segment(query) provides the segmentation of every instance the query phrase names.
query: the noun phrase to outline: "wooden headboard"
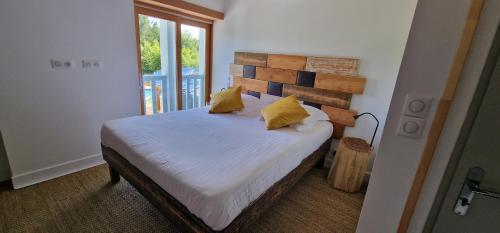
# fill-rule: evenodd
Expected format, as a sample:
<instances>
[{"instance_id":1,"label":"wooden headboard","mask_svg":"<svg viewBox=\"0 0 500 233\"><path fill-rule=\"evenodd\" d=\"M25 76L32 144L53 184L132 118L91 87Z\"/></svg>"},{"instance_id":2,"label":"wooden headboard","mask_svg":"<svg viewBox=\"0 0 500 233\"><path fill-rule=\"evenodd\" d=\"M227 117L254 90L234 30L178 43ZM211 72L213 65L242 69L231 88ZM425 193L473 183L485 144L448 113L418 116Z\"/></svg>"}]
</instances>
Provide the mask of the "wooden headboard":
<instances>
[{"instance_id":1,"label":"wooden headboard","mask_svg":"<svg viewBox=\"0 0 500 233\"><path fill-rule=\"evenodd\" d=\"M327 57L313 57L259 53L235 52L234 63L230 65L230 73L233 78L233 86L241 86L243 92L260 98L261 92L277 96L285 96L294 95L303 100L305 104L319 108L328 114L334 125L334 138L341 138L346 126L353 127L355 122L353 116L358 113L350 109L351 98L353 94L362 94L365 88L366 78L358 76L358 69L359 59L353 58Z\"/></svg>"}]
</instances>

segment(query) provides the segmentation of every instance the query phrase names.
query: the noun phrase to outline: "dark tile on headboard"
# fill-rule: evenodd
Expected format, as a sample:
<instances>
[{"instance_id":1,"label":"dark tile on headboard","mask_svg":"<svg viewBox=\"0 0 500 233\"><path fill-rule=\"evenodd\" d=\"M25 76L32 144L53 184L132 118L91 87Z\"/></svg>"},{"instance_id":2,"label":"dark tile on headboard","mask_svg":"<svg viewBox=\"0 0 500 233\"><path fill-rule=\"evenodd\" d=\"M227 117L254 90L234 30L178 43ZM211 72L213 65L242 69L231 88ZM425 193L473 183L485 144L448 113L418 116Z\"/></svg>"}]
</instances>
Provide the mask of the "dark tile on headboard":
<instances>
[{"instance_id":1,"label":"dark tile on headboard","mask_svg":"<svg viewBox=\"0 0 500 233\"><path fill-rule=\"evenodd\" d=\"M268 84L268 93L266 94L277 96L282 96L283 86L283 84L281 83L273 82L269 81Z\"/></svg>"},{"instance_id":2,"label":"dark tile on headboard","mask_svg":"<svg viewBox=\"0 0 500 233\"><path fill-rule=\"evenodd\" d=\"M321 104L311 102L305 101L303 101L303 104L306 105L311 106L318 109L321 109Z\"/></svg>"},{"instance_id":3,"label":"dark tile on headboard","mask_svg":"<svg viewBox=\"0 0 500 233\"><path fill-rule=\"evenodd\" d=\"M310 87L314 87L316 73L314 72L302 71L298 71L297 76L297 85L299 86Z\"/></svg>"},{"instance_id":4,"label":"dark tile on headboard","mask_svg":"<svg viewBox=\"0 0 500 233\"><path fill-rule=\"evenodd\" d=\"M252 91L248 91L248 93L246 94L259 98L260 100L261 94L262 93L258 92Z\"/></svg>"},{"instance_id":5,"label":"dark tile on headboard","mask_svg":"<svg viewBox=\"0 0 500 233\"><path fill-rule=\"evenodd\" d=\"M255 66L245 65L243 67L243 77L245 78L249 78L254 79L256 76L256 68Z\"/></svg>"}]
</instances>

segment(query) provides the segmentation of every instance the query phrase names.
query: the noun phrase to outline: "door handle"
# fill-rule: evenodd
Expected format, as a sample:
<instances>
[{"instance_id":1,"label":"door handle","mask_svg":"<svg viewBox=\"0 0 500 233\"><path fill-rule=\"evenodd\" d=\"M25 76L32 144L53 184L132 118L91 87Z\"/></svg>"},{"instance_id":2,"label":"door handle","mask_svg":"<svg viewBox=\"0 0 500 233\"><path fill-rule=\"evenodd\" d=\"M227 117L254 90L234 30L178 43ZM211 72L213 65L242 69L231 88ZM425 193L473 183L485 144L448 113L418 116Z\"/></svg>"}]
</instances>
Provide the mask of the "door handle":
<instances>
[{"instance_id":1,"label":"door handle","mask_svg":"<svg viewBox=\"0 0 500 233\"><path fill-rule=\"evenodd\" d=\"M500 193L498 193L490 191L477 188L473 190L472 191L476 194L478 194L493 198L500 199Z\"/></svg>"},{"instance_id":2,"label":"door handle","mask_svg":"<svg viewBox=\"0 0 500 233\"><path fill-rule=\"evenodd\" d=\"M478 167L470 168L468 172L455 206L454 211L457 214L462 216L466 214L469 207L470 206L475 195L481 195L492 198L500 199L500 193L495 192L479 188L480 184L485 175L484 169Z\"/></svg>"}]
</instances>

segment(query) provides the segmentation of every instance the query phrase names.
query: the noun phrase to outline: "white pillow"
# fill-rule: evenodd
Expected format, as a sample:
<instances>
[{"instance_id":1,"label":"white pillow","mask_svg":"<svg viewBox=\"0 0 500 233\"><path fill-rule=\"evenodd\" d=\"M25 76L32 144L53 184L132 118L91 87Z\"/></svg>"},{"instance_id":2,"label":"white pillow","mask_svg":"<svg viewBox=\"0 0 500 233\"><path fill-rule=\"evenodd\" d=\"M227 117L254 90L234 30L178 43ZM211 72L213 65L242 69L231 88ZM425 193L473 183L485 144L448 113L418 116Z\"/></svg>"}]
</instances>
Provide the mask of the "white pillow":
<instances>
[{"instance_id":1,"label":"white pillow","mask_svg":"<svg viewBox=\"0 0 500 233\"><path fill-rule=\"evenodd\" d=\"M290 127L298 131L299 132L305 132L313 128L315 124L319 121L326 121L330 120L327 114L321 110L311 106L305 105L300 105L308 112L310 116L304 119L302 122L290 125Z\"/></svg>"},{"instance_id":2,"label":"white pillow","mask_svg":"<svg viewBox=\"0 0 500 233\"><path fill-rule=\"evenodd\" d=\"M261 93L260 99L264 106L268 105L281 99L286 98L284 97L271 95L263 93ZM299 103L302 104L303 104L303 101L299 100Z\"/></svg>"},{"instance_id":3,"label":"white pillow","mask_svg":"<svg viewBox=\"0 0 500 233\"><path fill-rule=\"evenodd\" d=\"M260 98L261 102L265 105L268 105L283 98L284 97L279 96L269 95L270 94L261 93Z\"/></svg>"},{"instance_id":4,"label":"white pillow","mask_svg":"<svg viewBox=\"0 0 500 233\"><path fill-rule=\"evenodd\" d=\"M254 96L249 95L245 94L241 94L242 99L244 106L243 110L233 112L237 115L244 115L250 113L250 112L259 111L263 108L263 106L260 99Z\"/></svg>"}]
</instances>

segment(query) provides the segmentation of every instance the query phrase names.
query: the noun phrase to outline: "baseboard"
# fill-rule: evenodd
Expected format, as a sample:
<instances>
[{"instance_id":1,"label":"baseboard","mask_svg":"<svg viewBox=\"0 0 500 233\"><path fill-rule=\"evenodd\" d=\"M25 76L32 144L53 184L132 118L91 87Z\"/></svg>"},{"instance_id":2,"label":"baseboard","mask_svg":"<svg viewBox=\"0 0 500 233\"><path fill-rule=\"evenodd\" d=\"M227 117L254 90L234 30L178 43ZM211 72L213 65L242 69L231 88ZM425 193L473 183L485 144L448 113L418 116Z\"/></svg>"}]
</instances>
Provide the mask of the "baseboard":
<instances>
[{"instance_id":1,"label":"baseboard","mask_svg":"<svg viewBox=\"0 0 500 233\"><path fill-rule=\"evenodd\" d=\"M92 155L79 159L66 162L59 164L25 173L20 174L12 177L12 181L14 189L18 189L52 179L86 169L92 167L105 163L102 157L102 153Z\"/></svg>"}]
</instances>

